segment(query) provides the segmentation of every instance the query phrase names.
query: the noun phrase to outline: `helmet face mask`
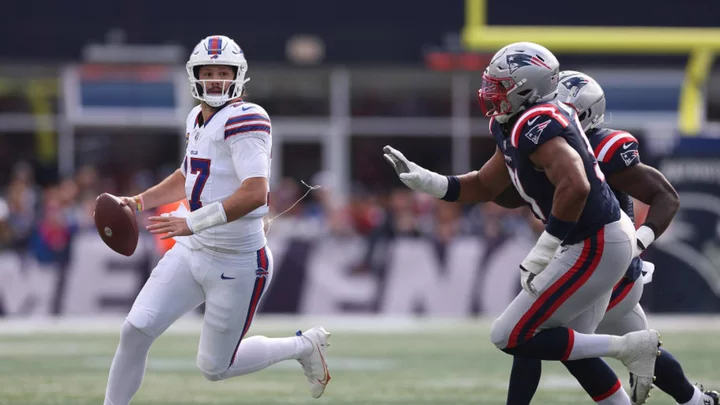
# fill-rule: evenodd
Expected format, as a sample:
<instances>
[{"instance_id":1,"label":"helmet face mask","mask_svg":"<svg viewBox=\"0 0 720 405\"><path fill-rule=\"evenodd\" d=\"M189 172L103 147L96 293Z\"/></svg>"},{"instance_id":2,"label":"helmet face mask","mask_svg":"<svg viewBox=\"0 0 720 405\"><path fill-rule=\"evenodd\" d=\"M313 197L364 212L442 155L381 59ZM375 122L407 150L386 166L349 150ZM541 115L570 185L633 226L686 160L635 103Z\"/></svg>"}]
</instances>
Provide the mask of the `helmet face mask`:
<instances>
[{"instance_id":1,"label":"helmet face mask","mask_svg":"<svg viewBox=\"0 0 720 405\"><path fill-rule=\"evenodd\" d=\"M511 112L513 108L508 99L508 93L515 88L515 84L511 78L494 78L484 73L481 89L478 92L478 97L481 108L483 112L486 116L502 115Z\"/></svg>"},{"instance_id":2,"label":"helmet face mask","mask_svg":"<svg viewBox=\"0 0 720 405\"><path fill-rule=\"evenodd\" d=\"M191 93L193 97L212 107L221 107L231 100L238 98L243 94L244 85L249 79L244 78L247 71L247 62L241 49L233 40L225 36L209 36L200 42L194 49L187 63L186 68L191 86ZM232 68L234 73L229 79L201 78L200 74L202 66L228 66ZM216 90L216 85L220 85L220 91Z\"/></svg>"}]
</instances>

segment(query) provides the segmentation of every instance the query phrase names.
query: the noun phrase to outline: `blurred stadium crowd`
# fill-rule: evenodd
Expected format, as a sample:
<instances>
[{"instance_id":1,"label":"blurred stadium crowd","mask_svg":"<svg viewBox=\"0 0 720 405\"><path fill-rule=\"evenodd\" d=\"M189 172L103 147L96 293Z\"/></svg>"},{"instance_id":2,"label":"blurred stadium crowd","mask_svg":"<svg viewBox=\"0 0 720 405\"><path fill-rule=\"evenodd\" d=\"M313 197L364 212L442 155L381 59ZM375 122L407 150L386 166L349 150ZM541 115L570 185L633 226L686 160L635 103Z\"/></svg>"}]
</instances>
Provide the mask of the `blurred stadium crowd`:
<instances>
[{"instance_id":1,"label":"blurred stadium crowd","mask_svg":"<svg viewBox=\"0 0 720 405\"><path fill-rule=\"evenodd\" d=\"M401 188L391 188L386 192L357 191L343 199L330 187L325 186L312 192L296 204L307 190L303 184L291 178L284 178L272 189L270 218L283 214L272 221L271 228L297 228L299 222L309 236L332 235L362 235L373 241L396 237L423 237L443 243L461 235L482 235L490 240L522 232L530 232L528 219L532 216L527 209L508 210L493 204L482 204L463 208L459 205L445 202ZM23 161L13 167L9 182L0 195L0 250L13 250L45 264L66 262L69 258L71 242L74 235L85 230L94 231L95 227L92 216L96 197L103 192L119 195L134 195L161 180L167 173L160 169L139 171L128 175L103 176L92 166L81 166L74 177L64 179L58 183L42 186L37 183L32 165ZM140 217L141 228L148 216L176 210L177 203L145 212ZM311 184L331 184L330 173L321 172L313 176ZM157 249L161 252L172 246L157 239Z\"/></svg>"}]
</instances>

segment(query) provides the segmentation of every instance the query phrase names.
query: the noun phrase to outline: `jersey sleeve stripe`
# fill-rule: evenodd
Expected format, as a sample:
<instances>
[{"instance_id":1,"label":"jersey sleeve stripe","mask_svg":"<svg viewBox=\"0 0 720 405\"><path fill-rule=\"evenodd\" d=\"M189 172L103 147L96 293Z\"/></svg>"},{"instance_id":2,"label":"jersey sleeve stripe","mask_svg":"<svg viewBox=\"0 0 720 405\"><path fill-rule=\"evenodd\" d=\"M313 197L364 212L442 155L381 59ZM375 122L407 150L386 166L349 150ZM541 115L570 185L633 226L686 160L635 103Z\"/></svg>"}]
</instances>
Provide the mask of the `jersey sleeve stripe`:
<instances>
[{"instance_id":1,"label":"jersey sleeve stripe","mask_svg":"<svg viewBox=\"0 0 720 405\"><path fill-rule=\"evenodd\" d=\"M265 133L269 135L270 133L270 125L263 125L253 124L251 125L245 125L233 128L225 131L224 139L227 139L232 136L242 134L254 132L261 132Z\"/></svg>"},{"instance_id":2,"label":"jersey sleeve stripe","mask_svg":"<svg viewBox=\"0 0 720 405\"><path fill-rule=\"evenodd\" d=\"M565 129L569 124L568 119L561 114L556 107L549 105L545 105L529 109L518 121L513 128L511 135L511 144L517 149L519 142L519 138L522 127L531 119L540 115L545 115L557 120Z\"/></svg>"},{"instance_id":3,"label":"jersey sleeve stripe","mask_svg":"<svg viewBox=\"0 0 720 405\"><path fill-rule=\"evenodd\" d=\"M629 133L623 131L619 131L609 135L596 147L594 151L598 160L604 162L609 161L616 149L622 144L628 142L637 142L637 140Z\"/></svg>"},{"instance_id":4,"label":"jersey sleeve stripe","mask_svg":"<svg viewBox=\"0 0 720 405\"><path fill-rule=\"evenodd\" d=\"M270 124L268 121L260 120L249 120L247 121L238 123L231 125L225 127L225 131L229 131L239 127L241 127L249 125L261 125L270 126Z\"/></svg>"},{"instance_id":5,"label":"jersey sleeve stripe","mask_svg":"<svg viewBox=\"0 0 720 405\"><path fill-rule=\"evenodd\" d=\"M600 152L605 145L612 139L616 136L625 133L625 131L615 131L617 132L613 132L602 140L594 149L594 153L596 157L599 156Z\"/></svg>"},{"instance_id":6,"label":"jersey sleeve stripe","mask_svg":"<svg viewBox=\"0 0 720 405\"><path fill-rule=\"evenodd\" d=\"M253 121L257 120L259 121L270 122L267 116L255 114L251 114L247 115L236 116L228 119L226 123L226 128L234 125L235 124L241 123L249 121Z\"/></svg>"},{"instance_id":7,"label":"jersey sleeve stripe","mask_svg":"<svg viewBox=\"0 0 720 405\"><path fill-rule=\"evenodd\" d=\"M637 143L636 139L631 136L627 136L618 138L618 140L612 144L602 158L597 158L604 163L608 163L618 148L622 145L628 142L633 142Z\"/></svg>"}]
</instances>

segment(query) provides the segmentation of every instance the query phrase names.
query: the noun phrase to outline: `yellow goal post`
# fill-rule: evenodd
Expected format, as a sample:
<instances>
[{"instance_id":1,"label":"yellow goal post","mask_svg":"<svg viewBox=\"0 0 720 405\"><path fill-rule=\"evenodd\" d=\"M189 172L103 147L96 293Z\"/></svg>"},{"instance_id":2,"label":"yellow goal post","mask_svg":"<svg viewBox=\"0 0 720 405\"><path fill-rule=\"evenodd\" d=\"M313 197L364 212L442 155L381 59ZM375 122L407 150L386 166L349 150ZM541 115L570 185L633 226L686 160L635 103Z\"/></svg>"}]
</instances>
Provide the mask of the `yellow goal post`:
<instances>
[{"instance_id":1,"label":"yellow goal post","mask_svg":"<svg viewBox=\"0 0 720 405\"><path fill-rule=\"evenodd\" d=\"M683 84L680 95L678 117L678 129L682 135L695 136L701 132L704 120L702 91L710 72L715 54L720 50L720 28L616 27L584 26L509 26L486 25L486 0L465 0L465 23L462 34L462 40L466 49L474 51L494 52L509 43L526 41L538 43L557 53L668 54L685 54L689 55Z\"/></svg>"}]
</instances>

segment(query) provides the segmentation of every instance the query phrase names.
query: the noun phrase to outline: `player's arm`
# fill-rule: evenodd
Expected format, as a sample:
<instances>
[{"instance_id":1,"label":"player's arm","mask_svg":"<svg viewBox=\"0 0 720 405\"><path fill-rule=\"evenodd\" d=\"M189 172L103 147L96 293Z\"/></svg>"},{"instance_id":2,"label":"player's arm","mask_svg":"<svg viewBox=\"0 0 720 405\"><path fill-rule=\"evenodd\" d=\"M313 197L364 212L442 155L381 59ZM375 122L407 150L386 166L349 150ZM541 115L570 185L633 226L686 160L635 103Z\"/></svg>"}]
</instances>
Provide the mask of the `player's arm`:
<instances>
[{"instance_id":1,"label":"player's arm","mask_svg":"<svg viewBox=\"0 0 720 405\"><path fill-rule=\"evenodd\" d=\"M640 163L614 173L606 179L612 188L627 194L649 206L645 223L637 231L638 242L642 250L646 249L650 244L666 230L679 208L680 202L678 194L662 173L650 166Z\"/></svg>"},{"instance_id":2,"label":"player's arm","mask_svg":"<svg viewBox=\"0 0 720 405\"><path fill-rule=\"evenodd\" d=\"M580 218L590 191L590 185L585 172L582 160L578 153L568 144L564 138L557 136L547 141L533 152L529 157L536 166L544 170L548 178L555 187L551 216L562 221L574 224Z\"/></svg>"},{"instance_id":3,"label":"player's arm","mask_svg":"<svg viewBox=\"0 0 720 405\"><path fill-rule=\"evenodd\" d=\"M453 183L452 177L456 177L458 182L457 201L465 203L485 202L492 201L511 185L511 181L504 160L503 153L497 147L494 155L477 171L458 176L450 176L449 184ZM452 191L450 186L448 190L448 195Z\"/></svg>"},{"instance_id":4,"label":"player's arm","mask_svg":"<svg viewBox=\"0 0 720 405\"><path fill-rule=\"evenodd\" d=\"M502 207L510 209L519 208L525 206L527 203L522 198L513 185L509 186L496 197L492 201Z\"/></svg>"},{"instance_id":5,"label":"player's arm","mask_svg":"<svg viewBox=\"0 0 720 405\"><path fill-rule=\"evenodd\" d=\"M234 221L267 204L267 197L269 192L270 146L269 134L259 134L254 132L248 135L241 135L236 138L226 140L230 145L234 168L241 181L241 186L232 194L221 203L228 222Z\"/></svg>"},{"instance_id":6,"label":"player's arm","mask_svg":"<svg viewBox=\"0 0 720 405\"><path fill-rule=\"evenodd\" d=\"M150 209L167 204L182 200L186 197L185 192L185 176L180 168L178 169L158 184L139 194L133 197L121 197L121 205L128 205L136 211L141 211Z\"/></svg>"},{"instance_id":7,"label":"player's arm","mask_svg":"<svg viewBox=\"0 0 720 405\"><path fill-rule=\"evenodd\" d=\"M393 166L402 182L411 189L429 194L447 201L455 201L465 203L485 202L491 201L505 189L511 183L507 170L504 165L504 157L498 149L491 159L486 162L480 170L457 176L444 176L426 169L409 160L399 151L386 145L383 149L385 158Z\"/></svg>"},{"instance_id":8,"label":"player's arm","mask_svg":"<svg viewBox=\"0 0 720 405\"><path fill-rule=\"evenodd\" d=\"M545 141L529 155L530 160L539 168L543 170L555 188L551 213L546 222L546 226L535 245L520 265L522 271L521 278L524 289L532 294L537 292L532 285L532 280L534 276L544 271L565 238L576 224L584 208L587 197L590 191L590 185L585 172L582 160L578 153L572 149L563 137L555 136Z\"/></svg>"},{"instance_id":9,"label":"player's arm","mask_svg":"<svg viewBox=\"0 0 720 405\"><path fill-rule=\"evenodd\" d=\"M267 197L269 190L268 178L264 177L255 177L246 179L242 184L241 187L225 200L222 203L222 205L227 217L227 222L231 222L240 218L261 207L267 203Z\"/></svg>"}]
</instances>

